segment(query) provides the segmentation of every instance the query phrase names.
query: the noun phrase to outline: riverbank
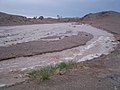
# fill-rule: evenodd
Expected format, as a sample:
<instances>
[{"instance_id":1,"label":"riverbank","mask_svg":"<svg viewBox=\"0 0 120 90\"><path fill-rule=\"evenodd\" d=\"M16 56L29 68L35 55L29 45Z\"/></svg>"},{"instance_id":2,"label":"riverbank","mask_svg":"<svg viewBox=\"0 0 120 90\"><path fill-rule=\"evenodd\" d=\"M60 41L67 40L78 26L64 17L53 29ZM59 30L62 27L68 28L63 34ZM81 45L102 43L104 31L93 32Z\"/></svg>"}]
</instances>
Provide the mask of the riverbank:
<instances>
[{"instance_id":1,"label":"riverbank","mask_svg":"<svg viewBox=\"0 0 120 90\"><path fill-rule=\"evenodd\" d=\"M37 33L33 34L32 38L36 36L36 34L42 38L42 40L50 42L54 42L58 41L58 40L60 36L67 36L65 39L69 41L69 44L64 43L59 45L53 44L52 44L54 48L57 47L60 49L61 46L62 48L66 45L71 45L77 44L79 45L79 43L88 41L85 45L72 48L58 52L49 53L38 55L26 57L20 57L9 59L10 60L1 61L0 73L1 79L1 86L8 85L8 86L12 84L12 85L16 83L21 82L27 79L29 77L26 77L26 71L28 71L32 69L35 69L52 64L54 64L62 62L66 62L72 60L79 62L87 60L92 60L90 59L96 58L102 55L103 54L109 54L112 50L113 52L115 45L116 47L114 36L110 33L107 32L93 27L89 25L83 25L85 24L79 25L75 23L62 23L60 24L51 24L48 26L52 28L50 30L50 28L46 30L46 25L44 26L44 30L42 29L45 33L41 32L43 33L41 34L38 29L36 29L35 30L36 26L32 25L33 29L33 31L37 30L38 33ZM27 46L23 44L28 43L29 46L33 48L31 48L28 47L28 50L25 51L21 54L23 54L29 51L30 50L32 53L31 49L37 48L38 48L38 46L32 47L30 43L28 42L30 41L26 42L23 41L30 40L31 40L29 34L32 33L32 28L30 32L28 29L28 34L25 30L27 30L27 28L26 27L23 33L22 31L19 35L11 36L11 40L12 39L19 37L22 37L22 33L23 35L25 31L26 33L25 37L20 41L18 40L21 45L23 45L23 47L27 47ZM17 48L13 50L11 47L17 45L14 41L11 41L4 44L5 46L3 46L10 49L5 49L6 50L12 49L9 51L19 53L22 48L19 49ZM20 26L18 27L10 27L15 29L13 31L18 30L19 31ZM39 37L35 38L32 42L35 42L34 40L39 40ZM5 53L10 53L11 52L0 52L4 55ZM37 28L39 27L43 27L42 25L38 25ZM52 31L52 34L47 35L45 34L47 33L51 33ZM53 35L55 39L56 38L58 38L57 40L52 38ZM40 51L42 51L38 49L36 49L34 50ZM58 37L55 37L56 34L57 34ZM90 38L91 34L93 38ZM44 47L46 48L50 49L52 48ZM36 45L36 42L35 44L33 43L33 45ZM3 49L5 48L1 47L1 49ZM5 55L7 57L10 55ZM80 37L76 37L76 35L78 36ZM16 33L18 31L14 32ZM45 35L47 36L43 37ZM49 38L46 37L50 36L49 37ZM61 40L64 40L64 37L63 39ZM11 45L14 44L16 45ZM11 46L6 46L9 45Z\"/></svg>"},{"instance_id":2,"label":"riverbank","mask_svg":"<svg viewBox=\"0 0 120 90\"><path fill-rule=\"evenodd\" d=\"M67 90L81 90L79 89L86 90L119 90L120 88L120 80L119 82L120 74L120 66L119 68L120 60L120 50L116 49L118 50L116 50L108 55L103 55L100 57L92 60L79 63L79 66L77 68L67 71L62 75L57 75L50 77L50 80L42 81L42 82L38 80L34 79L30 79L22 83L17 84L9 87L0 88L0 90L15 90L17 89L22 90L20 89L27 90L39 90L37 89L44 90L62 90L60 89ZM113 62L114 59L114 64Z\"/></svg>"}]
</instances>

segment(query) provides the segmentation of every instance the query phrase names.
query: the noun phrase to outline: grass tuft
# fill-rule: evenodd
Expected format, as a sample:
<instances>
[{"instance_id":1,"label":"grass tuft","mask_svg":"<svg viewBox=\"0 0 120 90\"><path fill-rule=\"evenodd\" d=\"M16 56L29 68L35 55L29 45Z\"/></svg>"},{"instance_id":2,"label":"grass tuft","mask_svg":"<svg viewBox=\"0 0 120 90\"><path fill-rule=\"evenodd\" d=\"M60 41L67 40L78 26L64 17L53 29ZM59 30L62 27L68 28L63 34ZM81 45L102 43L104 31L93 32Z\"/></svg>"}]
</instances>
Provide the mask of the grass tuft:
<instances>
[{"instance_id":1,"label":"grass tuft","mask_svg":"<svg viewBox=\"0 0 120 90\"><path fill-rule=\"evenodd\" d=\"M56 67L60 69L60 70L65 69L69 69L73 68L76 64L76 62L72 61L67 62L69 63L62 62L56 65Z\"/></svg>"},{"instance_id":2,"label":"grass tuft","mask_svg":"<svg viewBox=\"0 0 120 90\"><path fill-rule=\"evenodd\" d=\"M57 73L55 72L60 73L58 72L64 69L70 69L76 66L76 63L72 61L71 61L67 63L63 62L60 63L55 65L56 66L50 66L44 67L39 70L34 70L28 74L30 75L30 76L34 78L38 78L44 80L49 80L49 78L52 74L53 75Z\"/></svg>"}]
</instances>

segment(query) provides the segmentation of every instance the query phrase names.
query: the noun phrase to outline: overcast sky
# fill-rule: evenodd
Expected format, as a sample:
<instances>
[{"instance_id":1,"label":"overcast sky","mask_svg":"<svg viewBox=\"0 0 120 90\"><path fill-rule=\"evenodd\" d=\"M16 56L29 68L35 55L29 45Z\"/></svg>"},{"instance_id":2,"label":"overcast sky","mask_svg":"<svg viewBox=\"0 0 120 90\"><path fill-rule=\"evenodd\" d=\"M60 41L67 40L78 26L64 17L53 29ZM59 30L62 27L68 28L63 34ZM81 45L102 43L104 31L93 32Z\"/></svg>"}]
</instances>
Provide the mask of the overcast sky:
<instances>
[{"instance_id":1,"label":"overcast sky","mask_svg":"<svg viewBox=\"0 0 120 90\"><path fill-rule=\"evenodd\" d=\"M24 15L25 16L41 16L39 15L47 16L51 16L55 17L56 15L60 15L64 17L79 17L89 13L102 11L113 10L111 11L116 11L120 12L120 0L0 0L0 11L3 12L14 14Z\"/></svg>"}]
</instances>

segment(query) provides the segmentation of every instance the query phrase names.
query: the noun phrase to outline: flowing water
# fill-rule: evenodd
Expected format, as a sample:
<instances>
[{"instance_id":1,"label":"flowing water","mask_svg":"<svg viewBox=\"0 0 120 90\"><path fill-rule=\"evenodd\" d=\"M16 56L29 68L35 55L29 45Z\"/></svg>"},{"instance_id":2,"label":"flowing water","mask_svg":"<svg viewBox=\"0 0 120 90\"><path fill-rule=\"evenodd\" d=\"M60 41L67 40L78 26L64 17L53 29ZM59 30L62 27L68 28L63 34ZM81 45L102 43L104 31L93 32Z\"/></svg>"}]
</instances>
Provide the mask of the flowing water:
<instances>
[{"instance_id":1,"label":"flowing water","mask_svg":"<svg viewBox=\"0 0 120 90\"><path fill-rule=\"evenodd\" d=\"M114 36L110 33L107 32L103 30L98 29L86 24L78 25L74 23L59 23L57 24L49 24L31 25L16 26L0 27L0 46L7 46L19 43L27 42L31 41L38 40L41 38L43 38L49 36L61 36L66 34L67 35L75 35L80 31L89 33L93 35L95 37L89 41L88 41L86 45L66 50L59 52L47 53L45 54L28 57L21 57L9 60L3 61L0 62L0 73L6 72L17 71L22 71L30 69L33 69L37 67L44 66L52 64L54 64L65 61L66 62L70 60L74 60L78 62L79 62L92 59L100 56L103 54L108 54L112 51L113 51L116 44L115 41ZM1 81L4 83L5 83L3 80ZM58 40L59 38L55 39ZM56 40L54 39L53 39L51 40ZM1 85L3 85L2 83Z\"/></svg>"}]
</instances>

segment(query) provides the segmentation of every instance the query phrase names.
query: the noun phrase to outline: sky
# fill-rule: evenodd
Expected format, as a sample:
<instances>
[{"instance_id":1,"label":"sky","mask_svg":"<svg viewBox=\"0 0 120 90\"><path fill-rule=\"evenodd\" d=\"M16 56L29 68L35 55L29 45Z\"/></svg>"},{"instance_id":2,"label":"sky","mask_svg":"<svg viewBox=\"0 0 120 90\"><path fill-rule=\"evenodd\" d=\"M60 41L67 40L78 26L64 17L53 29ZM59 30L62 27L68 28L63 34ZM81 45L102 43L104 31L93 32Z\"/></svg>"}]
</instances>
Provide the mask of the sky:
<instances>
[{"instance_id":1,"label":"sky","mask_svg":"<svg viewBox=\"0 0 120 90\"><path fill-rule=\"evenodd\" d=\"M85 15L85 14L97 12L104 11L116 11L120 12L120 0L0 0L0 12L5 12L7 13L21 15L30 17L37 16L41 16L41 15L45 16L49 16L56 17L58 15L62 16L63 17L80 17Z\"/></svg>"}]
</instances>

